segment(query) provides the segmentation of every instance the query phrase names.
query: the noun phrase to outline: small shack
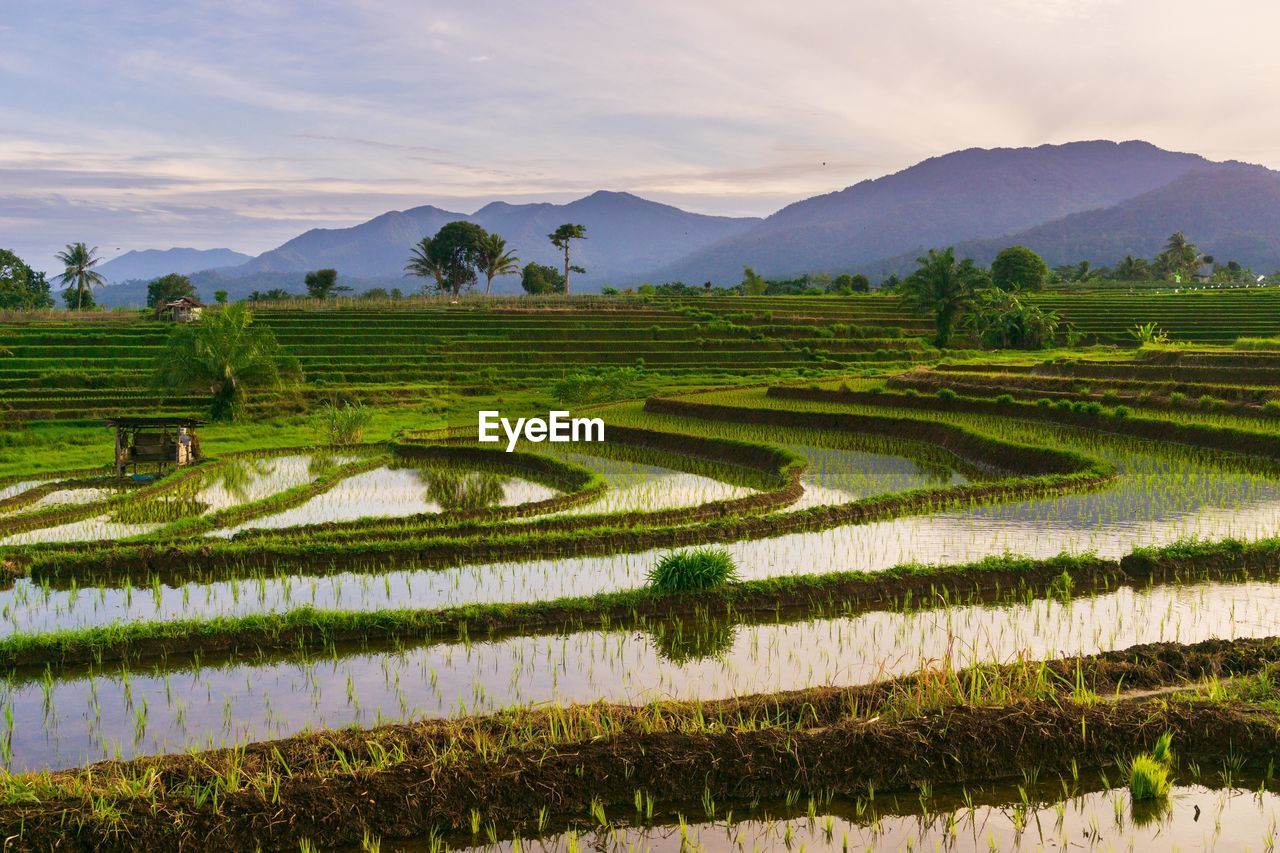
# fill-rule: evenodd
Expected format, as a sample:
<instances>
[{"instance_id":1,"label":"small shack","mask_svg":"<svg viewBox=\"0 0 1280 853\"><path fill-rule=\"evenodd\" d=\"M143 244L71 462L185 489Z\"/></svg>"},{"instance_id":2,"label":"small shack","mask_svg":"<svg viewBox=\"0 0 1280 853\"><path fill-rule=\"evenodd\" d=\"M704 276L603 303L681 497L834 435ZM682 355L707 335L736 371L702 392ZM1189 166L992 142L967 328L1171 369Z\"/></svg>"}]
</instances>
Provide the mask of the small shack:
<instances>
[{"instance_id":1,"label":"small shack","mask_svg":"<svg viewBox=\"0 0 1280 853\"><path fill-rule=\"evenodd\" d=\"M119 417L108 419L107 424L115 429L115 473L122 478L130 465L136 474L138 463L155 463L161 468L167 465L182 466L197 461L200 457L199 441L194 430L204 422L198 419L185 417Z\"/></svg>"},{"instance_id":2,"label":"small shack","mask_svg":"<svg viewBox=\"0 0 1280 853\"><path fill-rule=\"evenodd\" d=\"M183 296L177 299L160 304L156 309L156 318L184 323L199 319L204 307L203 303L193 297Z\"/></svg>"}]
</instances>

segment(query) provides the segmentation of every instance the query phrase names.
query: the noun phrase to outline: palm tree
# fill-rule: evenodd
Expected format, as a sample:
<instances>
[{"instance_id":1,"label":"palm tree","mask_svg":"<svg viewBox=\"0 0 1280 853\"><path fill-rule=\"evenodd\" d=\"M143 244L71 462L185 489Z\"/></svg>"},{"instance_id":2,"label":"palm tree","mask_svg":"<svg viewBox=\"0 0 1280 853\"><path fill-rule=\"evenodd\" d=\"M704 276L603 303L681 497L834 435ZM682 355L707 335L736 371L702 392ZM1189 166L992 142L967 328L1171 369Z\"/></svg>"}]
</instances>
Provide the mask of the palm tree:
<instances>
[{"instance_id":1,"label":"palm tree","mask_svg":"<svg viewBox=\"0 0 1280 853\"><path fill-rule=\"evenodd\" d=\"M65 265L65 271L59 277L61 283L68 286L74 282L77 287L76 310L81 310L85 286L101 286L104 282L102 275L92 269L100 260L96 255L97 247L89 249L83 241L66 245L66 250L56 253L56 259Z\"/></svg>"},{"instance_id":2,"label":"palm tree","mask_svg":"<svg viewBox=\"0 0 1280 853\"><path fill-rule=\"evenodd\" d=\"M175 328L158 360L154 380L162 389L207 390L212 394L210 413L215 420L235 420L243 414L248 388L278 389L294 384L302 377L297 361L283 352L269 328L253 324L251 313L243 303L234 303L217 312L206 312L199 322Z\"/></svg>"},{"instance_id":3,"label":"palm tree","mask_svg":"<svg viewBox=\"0 0 1280 853\"><path fill-rule=\"evenodd\" d=\"M519 260L513 250L508 250L506 242L501 236L495 233L487 233L481 241L479 257L479 269L486 277L485 297L489 295L492 279L498 276L513 274L520 272Z\"/></svg>"},{"instance_id":4,"label":"palm tree","mask_svg":"<svg viewBox=\"0 0 1280 853\"><path fill-rule=\"evenodd\" d=\"M1155 259L1156 270L1164 280L1182 281L1183 277L1194 278L1202 266L1213 261L1212 257L1202 254L1196 245L1190 242L1180 230L1170 236L1163 251Z\"/></svg>"},{"instance_id":5,"label":"palm tree","mask_svg":"<svg viewBox=\"0 0 1280 853\"><path fill-rule=\"evenodd\" d=\"M942 251L930 249L928 254L917 259L919 266L901 285L901 290L907 302L917 308L931 312L935 319L935 345L942 347L949 342L956 318L969 304L975 293L986 281L986 274L969 259L957 262L952 247Z\"/></svg>"},{"instance_id":6,"label":"palm tree","mask_svg":"<svg viewBox=\"0 0 1280 853\"><path fill-rule=\"evenodd\" d=\"M406 276L417 276L423 278L432 278L436 281L438 289L443 292L446 288L444 269L431 257L432 238L424 237L413 248L411 256L405 268Z\"/></svg>"}]
</instances>

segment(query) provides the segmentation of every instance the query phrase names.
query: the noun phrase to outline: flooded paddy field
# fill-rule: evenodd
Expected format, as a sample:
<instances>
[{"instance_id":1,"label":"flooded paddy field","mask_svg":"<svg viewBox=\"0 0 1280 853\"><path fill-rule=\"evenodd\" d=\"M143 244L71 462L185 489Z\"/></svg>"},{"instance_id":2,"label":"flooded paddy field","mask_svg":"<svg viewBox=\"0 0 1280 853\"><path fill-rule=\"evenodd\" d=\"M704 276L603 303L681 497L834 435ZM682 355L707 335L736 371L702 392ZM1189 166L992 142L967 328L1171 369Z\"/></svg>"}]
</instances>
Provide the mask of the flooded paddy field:
<instances>
[{"instance_id":1,"label":"flooded paddy field","mask_svg":"<svg viewBox=\"0 0 1280 853\"><path fill-rule=\"evenodd\" d=\"M1044 659L1094 653L1159 642L1193 643L1214 638L1268 637L1279 633L1273 615L1280 607L1280 585L1260 582L1165 586L1065 599L1045 598L1009 605L961 605L915 610L879 610L842 617L780 621L716 617L660 622L644 630L595 630L448 643L349 645L314 655L271 654L261 659L126 665L106 663L79 671L32 672L0 686L12 770L71 767L96 760L230 745L287 736L299 731L491 712L518 705L605 701L638 704L659 700L711 700L824 685L845 686L865 684L930 668Z\"/></svg>"}]
</instances>

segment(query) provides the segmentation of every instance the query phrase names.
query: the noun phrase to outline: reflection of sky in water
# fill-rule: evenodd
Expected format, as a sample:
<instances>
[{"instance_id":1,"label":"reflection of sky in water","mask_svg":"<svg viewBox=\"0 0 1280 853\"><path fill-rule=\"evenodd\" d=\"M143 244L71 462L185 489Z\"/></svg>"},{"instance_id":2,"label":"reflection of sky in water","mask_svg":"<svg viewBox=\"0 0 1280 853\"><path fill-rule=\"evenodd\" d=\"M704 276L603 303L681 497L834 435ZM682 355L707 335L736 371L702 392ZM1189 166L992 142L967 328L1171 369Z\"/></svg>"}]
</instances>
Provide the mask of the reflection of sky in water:
<instances>
[{"instance_id":1,"label":"reflection of sky in water","mask_svg":"<svg viewBox=\"0 0 1280 853\"><path fill-rule=\"evenodd\" d=\"M802 509L813 506L845 503L876 495L922 488L961 484L968 482L967 478L954 470L903 457L850 450L825 448L809 445L783 444L785 448L806 457L807 465L802 477L806 492L790 509Z\"/></svg>"},{"instance_id":2,"label":"reflection of sky in water","mask_svg":"<svg viewBox=\"0 0 1280 853\"><path fill-rule=\"evenodd\" d=\"M1173 477L1158 479L1154 475L1171 463L1147 445L1141 451L1110 443L1102 449L1122 467L1122 478L1096 493L1040 499L1007 505L984 505L927 516L909 517L722 545L734 555L742 577L753 578L846 570L879 570L906 562L957 563L1010 552L1044 558L1069 550L1118 557L1140 546L1168 544L1185 537L1262 539L1280 532L1280 496L1275 479L1215 464L1205 455L1187 454L1176 458ZM638 553L516 561L438 570L401 570L375 576L348 573L336 576L256 579L161 588L158 602L153 594L131 596L117 589L81 593L73 600L66 591L40 591L25 580L0 593L1 633L137 619L161 619L285 610L306 604L342 608L435 607L466 603L544 600L641 586L663 548Z\"/></svg>"},{"instance_id":3,"label":"reflection of sky in water","mask_svg":"<svg viewBox=\"0 0 1280 853\"><path fill-rule=\"evenodd\" d=\"M442 511L441 496L433 493L431 482L419 469L383 467L344 479L331 489L312 498L298 506L274 515L253 519L235 527L217 531L217 535L228 535L243 529L280 528L298 525L352 520L370 517L394 517ZM462 477L463 489L477 477L494 486L496 500L486 501L481 505L507 506L549 499L559 493L549 487L517 477L456 469L452 475Z\"/></svg>"},{"instance_id":4,"label":"reflection of sky in water","mask_svg":"<svg viewBox=\"0 0 1280 853\"><path fill-rule=\"evenodd\" d=\"M1174 786L1165 805L1134 806L1125 787L1080 794L1063 802L1062 790L1042 782L1024 806L1019 786L1007 783L988 801L982 786L968 785L964 791L934 786L930 806L941 809L922 816L916 793L877 794L875 805L859 816L851 806L837 800L831 805L840 813L828 815L820 805L814 817L805 816L805 798L782 817L739 808L732 811L732 823L707 821L701 804L687 804L685 825L665 823L636 826L611 823L606 829L585 823L574 831L522 841L521 848L554 851L583 850L638 850L668 853L696 850L718 853L777 850L808 851L947 851L951 853L1062 850L1135 851L1270 850L1280 818L1280 795L1258 788L1212 789L1196 785ZM515 849L512 841L500 839L498 843L460 849L502 852ZM964 793L975 799L972 807L962 801ZM659 809L672 806L659 800Z\"/></svg>"},{"instance_id":5,"label":"reflection of sky in water","mask_svg":"<svg viewBox=\"0 0 1280 853\"><path fill-rule=\"evenodd\" d=\"M699 505L704 503L741 498L753 493L752 489L723 482L708 477L630 460L596 456L555 448L549 445L556 456L566 461L599 472L606 482L608 490L598 499L569 509L559 514L582 514L612 512L647 511Z\"/></svg>"},{"instance_id":6,"label":"reflection of sky in water","mask_svg":"<svg viewBox=\"0 0 1280 853\"><path fill-rule=\"evenodd\" d=\"M41 682L36 677L9 687L15 722L13 752L18 767L62 766L107 757L118 742L124 755L287 735L306 727L333 727L425 715L435 716L498 709L517 703L604 699L632 702L661 698L712 698L825 684L852 685L908 672L948 658L960 666L979 661L1009 661L1021 653L1036 658L1120 648L1155 641L1191 642L1214 637L1270 636L1280 601L1280 585L1252 583L1130 589L1067 601L1041 600L1009 607L966 606L907 613L878 611L849 617L794 623L737 626L686 622L678 636L669 625L662 638L640 631L585 631L564 636L516 637L490 642L417 646L397 651L322 656L308 665L283 662L231 664L165 674L144 667L130 673L127 683L110 666L91 683L82 677L54 681L48 725ZM146 707L146 733L135 742L136 714Z\"/></svg>"}]
</instances>

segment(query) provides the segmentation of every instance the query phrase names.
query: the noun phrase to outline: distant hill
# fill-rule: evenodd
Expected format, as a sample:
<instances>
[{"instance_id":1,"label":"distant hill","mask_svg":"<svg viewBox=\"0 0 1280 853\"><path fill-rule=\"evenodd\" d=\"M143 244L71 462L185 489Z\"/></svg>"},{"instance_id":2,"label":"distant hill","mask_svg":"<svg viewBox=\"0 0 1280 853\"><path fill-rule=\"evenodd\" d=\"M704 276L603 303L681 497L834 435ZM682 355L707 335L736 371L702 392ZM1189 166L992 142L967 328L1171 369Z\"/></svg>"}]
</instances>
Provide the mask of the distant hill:
<instances>
[{"instance_id":1,"label":"distant hill","mask_svg":"<svg viewBox=\"0 0 1280 853\"><path fill-rule=\"evenodd\" d=\"M597 290L604 284L628 285L667 281L736 283L745 264L772 278L811 272L863 272L875 277L911 270L916 256L929 248L956 245L959 253L987 264L1001 248L1016 244L1030 245L1054 264L1085 260L1108 266L1127 254L1153 256L1171 232L1181 230L1207 253L1267 272L1280 268L1280 173L1260 167L1163 150L1145 142L1090 141L1028 148L969 149L931 158L900 172L792 204L765 219L705 216L621 192L597 192L567 204L489 204L469 216L428 205L384 214L346 229L313 229L253 259L227 251L133 252L102 266L119 280L115 266L147 260L149 267L132 275L144 280L168 271L201 271L192 277L204 299L221 287L235 297L276 287L301 294L303 272L324 267L337 268L341 281L358 292L374 286L414 291L421 282L404 279L402 270L413 244L452 220L467 219L504 236L522 260L559 265L561 257L545 236L565 221L585 224L587 238L574 246L573 260L589 272L574 279L578 292ZM105 304L140 304L146 287L123 285L99 291ZM494 281L497 292L519 292L515 277ZM230 256L242 263L225 265Z\"/></svg>"},{"instance_id":2,"label":"distant hill","mask_svg":"<svg viewBox=\"0 0 1280 853\"><path fill-rule=\"evenodd\" d=\"M225 248L202 250L190 248L173 248L165 250L152 249L137 251L130 251L100 265L96 268L109 284L137 279L151 279L171 273L188 274L204 270L236 266L250 260L251 256Z\"/></svg>"},{"instance_id":3,"label":"distant hill","mask_svg":"<svg viewBox=\"0 0 1280 853\"><path fill-rule=\"evenodd\" d=\"M1255 165L1223 164L1210 168L1196 170L1164 186L1111 207L1075 214L997 239L965 242L957 246L958 253L988 264L1001 249L1009 245L1025 245L1041 253L1052 266L1087 259L1096 266L1111 265L1128 254L1149 258L1160 252L1171 232L1181 231L1204 252L1219 261L1236 260L1264 274L1280 270L1280 173Z\"/></svg>"},{"instance_id":4,"label":"distant hill","mask_svg":"<svg viewBox=\"0 0 1280 853\"><path fill-rule=\"evenodd\" d=\"M767 276L853 269L927 248L1018 232L1074 213L1110 206L1163 186L1196 169L1213 165L1198 155L1169 152L1144 142L1091 141L1027 148L969 149L929 159L903 171L789 205L748 231L657 269L650 277L657 280L739 282L744 264Z\"/></svg>"},{"instance_id":5,"label":"distant hill","mask_svg":"<svg viewBox=\"0 0 1280 853\"><path fill-rule=\"evenodd\" d=\"M692 213L625 193L601 191L567 204L511 204L495 201L470 216L430 206L386 213L364 223L346 229L313 229L234 269L220 271L227 277L265 273L299 272L324 267L337 268L342 277L370 278L400 277L413 244L452 220L469 220L504 236L523 262L556 263L562 260L546 236L563 222L585 224L587 238L573 246L573 261L589 271L575 280L595 290L605 283L635 281L639 275L668 261L740 233L759 223L759 219L710 216ZM501 283L504 291L519 289L513 278Z\"/></svg>"}]
</instances>

